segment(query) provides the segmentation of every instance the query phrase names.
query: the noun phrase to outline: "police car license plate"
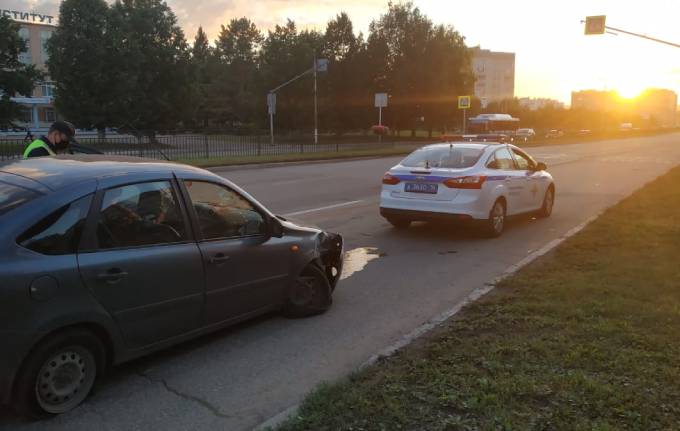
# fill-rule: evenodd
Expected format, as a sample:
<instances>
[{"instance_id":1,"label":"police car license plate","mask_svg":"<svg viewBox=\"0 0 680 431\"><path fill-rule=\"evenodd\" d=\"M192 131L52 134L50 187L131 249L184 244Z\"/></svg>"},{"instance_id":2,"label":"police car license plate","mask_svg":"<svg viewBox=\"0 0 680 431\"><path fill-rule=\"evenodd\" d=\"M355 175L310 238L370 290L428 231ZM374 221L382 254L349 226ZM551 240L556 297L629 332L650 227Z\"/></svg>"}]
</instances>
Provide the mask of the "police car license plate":
<instances>
[{"instance_id":1,"label":"police car license plate","mask_svg":"<svg viewBox=\"0 0 680 431\"><path fill-rule=\"evenodd\" d=\"M405 192L413 193L417 193L436 194L438 191L438 184L428 183L405 183Z\"/></svg>"}]
</instances>

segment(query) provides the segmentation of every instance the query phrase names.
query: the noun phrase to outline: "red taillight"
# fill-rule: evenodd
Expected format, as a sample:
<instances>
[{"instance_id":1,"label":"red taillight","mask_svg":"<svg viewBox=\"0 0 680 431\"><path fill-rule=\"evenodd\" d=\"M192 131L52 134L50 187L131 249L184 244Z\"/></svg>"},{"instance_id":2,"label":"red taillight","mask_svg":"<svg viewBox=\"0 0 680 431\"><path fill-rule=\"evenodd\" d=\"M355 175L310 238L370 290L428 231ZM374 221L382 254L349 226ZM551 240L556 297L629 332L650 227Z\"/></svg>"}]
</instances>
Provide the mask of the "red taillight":
<instances>
[{"instance_id":1,"label":"red taillight","mask_svg":"<svg viewBox=\"0 0 680 431\"><path fill-rule=\"evenodd\" d=\"M385 173L383 177L382 182L384 184L391 185L395 185L400 183L400 179L388 173Z\"/></svg>"},{"instance_id":2,"label":"red taillight","mask_svg":"<svg viewBox=\"0 0 680 431\"><path fill-rule=\"evenodd\" d=\"M443 184L449 188L468 189L481 189L483 184L486 180L486 176L465 176L463 177L451 178L444 181Z\"/></svg>"}]
</instances>

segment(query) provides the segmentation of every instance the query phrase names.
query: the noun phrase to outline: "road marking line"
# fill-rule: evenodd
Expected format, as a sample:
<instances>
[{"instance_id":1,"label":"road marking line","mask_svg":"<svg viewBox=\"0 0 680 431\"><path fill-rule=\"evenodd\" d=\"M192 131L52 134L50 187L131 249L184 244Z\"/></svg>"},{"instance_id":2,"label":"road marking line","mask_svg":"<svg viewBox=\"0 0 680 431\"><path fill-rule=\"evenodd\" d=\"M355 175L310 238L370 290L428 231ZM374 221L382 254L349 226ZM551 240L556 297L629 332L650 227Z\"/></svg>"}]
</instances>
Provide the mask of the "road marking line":
<instances>
[{"instance_id":1,"label":"road marking line","mask_svg":"<svg viewBox=\"0 0 680 431\"><path fill-rule=\"evenodd\" d=\"M493 280L474 290L463 300L444 312L436 316L404 336L391 345L373 355L366 361L357 367L357 372L362 370L392 356L397 352L439 326L457 314L466 306L476 301L493 290L498 283L514 274L540 257L550 252L566 240L579 232L599 217L604 211L604 209L568 231L561 236L549 242L539 249L529 254L517 263L509 267ZM276 427L295 415L299 411L300 403L296 403L254 428L258 431Z\"/></svg>"},{"instance_id":2,"label":"road marking line","mask_svg":"<svg viewBox=\"0 0 680 431\"><path fill-rule=\"evenodd\" d=\"M352 201L336 204L326 206L312 209L305 210L284 214L284 217L294 216L306 214L331 209L352 205L363 202L363 200L355 200L357 201Z\"/></svg>"}]
</instances>

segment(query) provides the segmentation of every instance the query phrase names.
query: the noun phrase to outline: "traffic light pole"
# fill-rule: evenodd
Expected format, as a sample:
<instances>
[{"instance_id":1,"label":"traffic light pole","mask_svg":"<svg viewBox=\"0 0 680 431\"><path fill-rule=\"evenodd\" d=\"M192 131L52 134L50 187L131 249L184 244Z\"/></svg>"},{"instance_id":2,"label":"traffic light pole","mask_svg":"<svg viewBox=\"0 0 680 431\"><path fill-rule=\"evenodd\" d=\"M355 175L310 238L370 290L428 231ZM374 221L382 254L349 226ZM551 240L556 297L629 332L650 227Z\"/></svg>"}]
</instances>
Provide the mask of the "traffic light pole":
<instances>
[{"instance_id":1,"label":"traffic light pole","mask_svg":"<svg viewBox=\"0 0 680 431\"><path fill-rule=\"evenodd\" d=\"M315 144L318 144L318 119L317 78L317 71L325 72L327 68L328 60L324 59L317 59L315 54L313 67L304 71L298 75L275 88L270 91L268 96L268 100L270 120L270 134L271 144L274 145L274 124L273 119L276 101L275 100L276 93L281 89L288 85L309 74L312 73L314 77L314 140Z\"/></svg>"},{"instance_id":2,"label":"traffic light pole","mask_svg":"<svg viewBox=\"0 0 680 431\"><path fill-rule=\"evenodd\" d=\"M641 34L628 31L608 26L605 26L605 29L626 34L659 43L671 46L676 48L680 48L680 44L673 43Z\"/></svg>"}]
</instances>

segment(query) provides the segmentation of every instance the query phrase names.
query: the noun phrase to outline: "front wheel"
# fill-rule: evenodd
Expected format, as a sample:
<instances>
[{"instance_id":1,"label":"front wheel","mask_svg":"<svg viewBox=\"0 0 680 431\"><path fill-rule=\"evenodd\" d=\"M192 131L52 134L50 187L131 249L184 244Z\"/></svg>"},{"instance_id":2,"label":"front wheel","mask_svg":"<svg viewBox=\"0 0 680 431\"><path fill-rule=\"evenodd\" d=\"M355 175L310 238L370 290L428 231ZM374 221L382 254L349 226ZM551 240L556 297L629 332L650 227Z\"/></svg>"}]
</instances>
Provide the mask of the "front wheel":
<instances>
[{"instance_id":1,"label":"front wheel","mask_svg":"<svg viewBox=\"0 0 680 431\"><path fill-rule=\"evenodd\" d=\"M91 391L98 376L102 375L105 362L105 349L99 338L87 330L75 329L48 336L29 356L18 377L16 392L16 408L23 415L38 418L65 413L75 408L85 400Z\"/></svg>"},{"instance_id":2,"label":"front wheel","mask_svg":"<svg viewBox=\"0 0 680 431\"><path fill-rule=\"evenodd\" d=\"M554 204L555 194L554 189L551 185L547 190L545 195L541 209L537 213L539 217L545 218L549 217L552 213Z\"/></svg>"},{"instance_id":3,"label":"front wheel","mask_svg":"<svg viewBox=\"0 0 680 431\"><path fill-rule=\"evenodd\" d=\"M506 208L504 203L501 199L497 199L489 213L489 218L485 221L484 232L485 236L493 238L498 237L503 233L505 227L506 215Z\"/></svg>"},{"instance_id":4,"label":"front wheel","mask_svg":"<svg viewBox=\"0 0 680 431\"><path fill-rule=\"evenodd\" d=\"M310 264L296 279L289 295L288 301L284 308L284 314L290 317L305 317L324 313L332 306L332 289L328 279L324 271L314 264Z\"/></svg>"}]
</instances>

